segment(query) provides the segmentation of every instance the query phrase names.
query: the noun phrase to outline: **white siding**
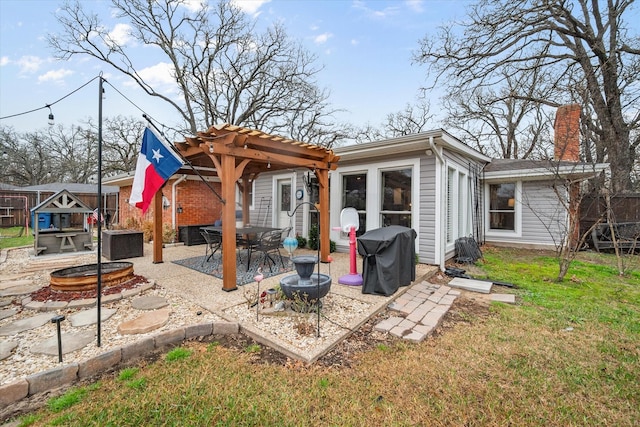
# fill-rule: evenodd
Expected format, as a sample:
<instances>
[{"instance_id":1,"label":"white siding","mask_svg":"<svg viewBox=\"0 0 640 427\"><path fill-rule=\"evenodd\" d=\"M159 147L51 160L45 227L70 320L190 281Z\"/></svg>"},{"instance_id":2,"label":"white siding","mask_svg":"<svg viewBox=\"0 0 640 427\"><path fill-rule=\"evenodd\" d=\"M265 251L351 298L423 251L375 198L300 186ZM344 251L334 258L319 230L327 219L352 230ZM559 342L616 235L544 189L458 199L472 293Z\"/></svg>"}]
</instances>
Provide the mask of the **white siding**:
<instances>
[{"instance_id":1,"label":"white siding","mask_svg":"<svg viewBox=\"0 0 640 427\"><path fill-rule=\"evenodd\" d=\"M546 247L554 247L561 243L568 230L567 212L560 200L560 196L565 197L566 193L560 188L558 195L554 190L551 181L526 181L521 183L521 193L516 195L519 206L519 214L516 218L518 232L511 235L506 234L501 236L494 233L487 233L486 242L491 243L506 244L515 246Z\"/></svg>"},{"instance_id":2,"label":"white siding","mask_svg":"<svg viewBox=\"0 0 640 427\"><path fill-rule=\"evenodd\" d=\"M435 163L436 157L433 155L429 157L422 156L420 160L420 197L419 204L420 208L419 229L420 229L418 246L420 262L430 264L436 264L435 244L436 234L436 211L437 207L436 198L436 170Z\"/></svg>"}]
</instances>

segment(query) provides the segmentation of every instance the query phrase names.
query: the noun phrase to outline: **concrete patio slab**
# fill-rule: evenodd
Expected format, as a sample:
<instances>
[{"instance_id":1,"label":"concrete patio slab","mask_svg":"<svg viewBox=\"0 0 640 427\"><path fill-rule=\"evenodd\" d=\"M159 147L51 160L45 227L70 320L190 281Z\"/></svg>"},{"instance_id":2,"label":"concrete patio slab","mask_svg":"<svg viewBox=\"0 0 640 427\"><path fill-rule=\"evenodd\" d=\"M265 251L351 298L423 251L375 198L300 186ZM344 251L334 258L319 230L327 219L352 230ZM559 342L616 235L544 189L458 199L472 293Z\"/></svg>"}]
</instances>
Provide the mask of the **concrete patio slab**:
<instances>
[{"instance_id":1,"label":"concrete patio slab","mask_svg":"<svg viewBox=\"0 0 640 427\"><path fill-rule=\"evenodd\" d=\"M67 354L80 349L92 342L95 338L95 331L84 331L77 333L61 333L62 354ZM57 335L55 335L43 341L38 343L31 347L31 352L37 354L58 355L58 340Z\"/></svg>"},{"instance_id":2,"label":"concrete patio slab","mask_svg":"<svg viewBox=\"0 0 640 427\"><path fill-rule=\"evenodd\" d=\"M97 323L97 308L94 308L82 311L68 317L73 327L80 327ZM106 321L117 312L117 309L101 308L100 317L102 321Z\"/></svg>"},{"instance_id":3,"label":"concrete patio slab","mask_svg":"<svg viewBox=\"0 0 640 427\"><path fill-rule=\"evenodd\" d=\"M32 329L39 327L51 321L52 315L51 313L44 313L24 319L16 321L0 327L0 336L8 336L13 335L20 332Z\"/></svg>"},{"instance_id":4,"label":"concrete patio slab","mask_svg":"<svg viewBox=\"0 0 640 427\"><path fill-rule=\"evenodd\" d=\"M491 292L492 283L490 282L456 277L451 280L448 285L451 287L453 287L470 291L488 294Z\"/></svg>"},{"instance_id":5,"label":"concrete patio slab","mask_svg":"<svg viewBox=\"0 0 640 427\"><path fill-rule=\"evenodd\" d=\"M16 341L0 341L0 360L6 359L6 358L10 356L13 350L18 346L18 342Z\"/></svg>"}]
</instances>

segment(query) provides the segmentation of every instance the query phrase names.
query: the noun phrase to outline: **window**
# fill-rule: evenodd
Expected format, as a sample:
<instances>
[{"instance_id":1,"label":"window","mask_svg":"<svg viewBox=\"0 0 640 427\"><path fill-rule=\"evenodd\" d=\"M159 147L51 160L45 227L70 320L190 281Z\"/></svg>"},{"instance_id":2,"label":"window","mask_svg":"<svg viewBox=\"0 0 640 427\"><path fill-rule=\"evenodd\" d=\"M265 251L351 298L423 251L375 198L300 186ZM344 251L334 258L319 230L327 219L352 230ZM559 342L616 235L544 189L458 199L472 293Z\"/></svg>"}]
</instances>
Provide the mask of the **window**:
<instances>
[{"instance_id":1,"label":"window","mask_svg":"<svg viewBox=\"0 0 640 427\"><path fill-rule=\"evenodd\" d=\"M366 230L366 185L367 177L366 173L358 173L360 174L343 175L342 192L342 208L350 207L354 208L358 211L359 219L359 228L356 234L359 236L363 234Z\"/></svg>"},{"instance_id":2,"label":"window","mask_svg":"<svg viewBox=\"0 0 640 427\"><path fill-rule=\"evenodd\" d=\"M411 198L412 178L412 170L408 168L406 169L385 171L381 171L382 195L381 199L382 203L381 210L381 223L383 226L398 225L411 228L411 210L412 202Z\"/></svg>"},{"instance_id":3,"label":"window","mask_svg":"<svg viewBox=\"0 0 640 427\"><path fill-rule=\"evenodd\" d=\"M468 189L469 185L469 179L467 174L453 167L447 167L446 197L446 239L447 245L453 245L459 237L467 236L470 232L471 228L470 220L471 202Z\"/></svg>"},{"instance_id":4,"label":"window","mask_svg":"<svg viewBox=\"0 0 640 427\"><path fill-rule=\"evenodd\" d=\"M501 184L490 184L489 189L489 225L491 230L500 230L515 231L515 207L516 183L503 183Z\"/></svg>"}]
</instances>

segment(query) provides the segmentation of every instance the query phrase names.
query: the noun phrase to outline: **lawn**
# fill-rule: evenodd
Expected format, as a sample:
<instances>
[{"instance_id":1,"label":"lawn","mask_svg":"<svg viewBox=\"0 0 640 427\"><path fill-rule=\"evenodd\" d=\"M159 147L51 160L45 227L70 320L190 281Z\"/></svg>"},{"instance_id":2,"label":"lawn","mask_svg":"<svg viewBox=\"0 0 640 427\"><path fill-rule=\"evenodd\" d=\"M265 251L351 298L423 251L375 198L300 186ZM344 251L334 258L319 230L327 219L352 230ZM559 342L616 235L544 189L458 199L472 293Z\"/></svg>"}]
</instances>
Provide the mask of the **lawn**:
<instances>
[{"instance_id":1,"label":"lawn","mask_svg":"<svg viewBox=\"0 0 640 427\"><path fill-rule=\"evenodd\" d=\"M517 305L495 303L483 312L468 309L471 300L457 301L448 315L453 320L420 345L400 341L355 354L350 367L304 366L296 363L262 364L259 345L237 350L213 343L192 342L168 353L166 357L108 375L90 386L77 387L50 401L45 409L21 417L21 425L108 426L303 426L312 425L349 426L508 426L638 426L640 420L640 257L626 258L627 274L618 277L614 256L581 253L563 283L556 283L557 265L552 253L506 249L484 248L485 256L475 269L494 280L514 283L518 288L499 290L517 293Z\"/></svg>"},{"instance_id":2,"label":"lawn","mask_svg":"<svg viewBox=\"0 0 640 427\"><path fill-rule=\"evenodd\" d=\"M34 239L30 229L25 233L25 227L11 227L9 228L0 228L0 249L5 249L9 248L33 245L33 241Z\"/></svg>"}]
</instances>

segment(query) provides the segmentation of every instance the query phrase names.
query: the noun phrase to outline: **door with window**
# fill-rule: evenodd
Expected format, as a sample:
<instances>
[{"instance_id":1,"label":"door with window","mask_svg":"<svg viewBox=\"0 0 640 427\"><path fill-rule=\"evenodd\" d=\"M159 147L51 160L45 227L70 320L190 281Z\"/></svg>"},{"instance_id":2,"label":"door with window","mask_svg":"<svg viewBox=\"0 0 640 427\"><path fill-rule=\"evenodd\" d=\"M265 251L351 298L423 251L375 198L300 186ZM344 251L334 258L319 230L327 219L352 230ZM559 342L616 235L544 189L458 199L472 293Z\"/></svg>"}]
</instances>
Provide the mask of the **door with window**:
<instances>
[{"instance_id":1,"label":"door with window","mask_svg":"<svg viewBox=\"0 0 640 427\"><path fill-rule=\"evenodd\" d=\"M276 210L277 228L284 228L289 226L291 221L289 215L294 208L293 206L292 189L292 182L291 178L283 178L277 180L277 197Z\"/></svg>"},{"instance_id":2,"label":"door with window","mask_svg":"<svg viewBox=\"0 0 640 427\"><path fill-rule=\"evenodd\" d=\"M350 207L357 209L359 220L359 227L356 233L358 237L366 232L366 212L367 190L367 177L366 173L357 173L355 174L343 175L342 190L342 208Z\"/></svg>"}]
</instances>

